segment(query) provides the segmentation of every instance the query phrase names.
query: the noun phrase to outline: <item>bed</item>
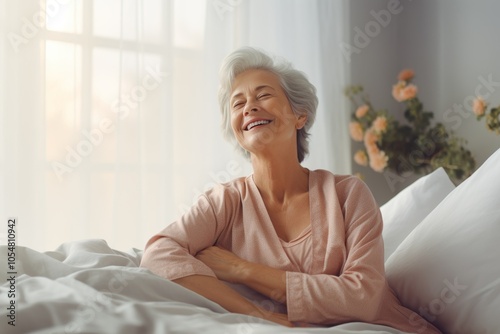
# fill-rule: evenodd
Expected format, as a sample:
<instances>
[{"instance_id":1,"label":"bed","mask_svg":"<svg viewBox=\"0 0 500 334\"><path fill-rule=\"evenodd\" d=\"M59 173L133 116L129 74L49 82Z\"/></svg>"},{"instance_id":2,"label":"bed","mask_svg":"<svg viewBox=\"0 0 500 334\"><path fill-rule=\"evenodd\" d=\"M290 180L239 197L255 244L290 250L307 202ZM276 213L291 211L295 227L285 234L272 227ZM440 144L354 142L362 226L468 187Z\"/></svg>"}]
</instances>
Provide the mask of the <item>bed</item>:
<instances>
[{"instance_id":1,"label":"bed","mask_svg":"<svg viewBox=\"0 0 500 334\"><path fill-rule=\"evenodd\" d=\"M10 275L8 270L2 270L2 285L0 289L0 333L241 333L400 333L388 327L363 323L350 323L332 327L286 328L257 318L229 313L214 303L176 284L156 276L139 266L142 250L132 248L128 250L116 250L109 247L105 240L82 240L63 244L53 251L41 252L17 245L15 275ZM467 180L455 187L441 168L419 179L380 208L383 216L387 280L404 305L425 317L445 333L500 333L500 198L500 150L498 150ZM2 245L0 263L1 268L8 268L7 246Z\"/></svg>"}]
</instances>

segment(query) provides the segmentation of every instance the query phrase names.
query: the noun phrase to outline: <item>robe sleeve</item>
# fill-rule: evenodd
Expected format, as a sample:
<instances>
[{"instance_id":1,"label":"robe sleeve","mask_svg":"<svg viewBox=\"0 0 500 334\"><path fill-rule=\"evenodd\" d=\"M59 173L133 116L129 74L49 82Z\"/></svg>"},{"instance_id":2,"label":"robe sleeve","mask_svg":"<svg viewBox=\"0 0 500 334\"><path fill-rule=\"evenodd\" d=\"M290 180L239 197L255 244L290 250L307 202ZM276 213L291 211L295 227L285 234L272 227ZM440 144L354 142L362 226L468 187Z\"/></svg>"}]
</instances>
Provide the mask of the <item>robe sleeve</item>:
<instances>
[{"instance_id":1,"label":"robe sleeve","mask_svg":"<svg viewBox=\"0 0 500 334\"><path fill-rule=\"evenodd\" d=\"M213 271L203 263L194 257L200 251L215 244L227 221L226 216L226 209L224 205L224 186L218 187L200 196L197 202L178 220L170 224L159 233L154 236L147 242L140 266L148 269L159 276L172 280L192 275L203 275L216 277Z\"/></svg>"},{"instance_id":2,"label":"robe sleeve","mask_svg":"<svg viewBox=\"0 0 500 334\"><path fill-rule=\"evenodd\" d=\"M292 321L331 325L352 321L360 321L369 322L374 320L377 316L385 285L385 276L383 260L382 220L379 208L367 186L360 181L349 178L337 185L337 192L339 200L339 210L343 213L335 215L344 222L332 222L336 224L345 224L345 241L346 257L343 266L339 275L318 274L314 275L295 272L287 272L287 297L288 319Z\"/></svg>"}]
</instances>

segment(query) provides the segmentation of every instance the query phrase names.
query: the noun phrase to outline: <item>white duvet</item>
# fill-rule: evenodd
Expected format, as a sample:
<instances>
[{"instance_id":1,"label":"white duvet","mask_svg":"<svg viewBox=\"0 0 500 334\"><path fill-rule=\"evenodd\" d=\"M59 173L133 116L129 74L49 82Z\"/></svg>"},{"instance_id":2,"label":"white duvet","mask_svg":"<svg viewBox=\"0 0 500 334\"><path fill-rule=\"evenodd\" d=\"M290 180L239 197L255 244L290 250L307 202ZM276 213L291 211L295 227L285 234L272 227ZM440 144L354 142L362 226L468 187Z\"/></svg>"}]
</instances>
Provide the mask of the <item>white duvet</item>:
<instances>
[{"instance_id":1,"label":"white duvet","mask_svg":"<svg viewBox=\"0 0 500 334\"><path fill-rule=\"evenodd\" d=\"M174 283L156 276L139 266L142 251L135 249L124 252L111 249L104 240L85 240L63 244L54 251L41 253L25 247L16 247L16 266L15 283L7 281L12 275L4 277L0 289L0 333L156 333L235 333L239 334L260 333L401 333L388 327L361 323L351 323L328 328L288 328L256 318L227 312L216 304ZM2 274L8 274L6 246L0 246L0 264ZM15 313L8 309L12 299L15 303ZM11 298L14 291L16 298Z\"/></svg>"}]
</instances>

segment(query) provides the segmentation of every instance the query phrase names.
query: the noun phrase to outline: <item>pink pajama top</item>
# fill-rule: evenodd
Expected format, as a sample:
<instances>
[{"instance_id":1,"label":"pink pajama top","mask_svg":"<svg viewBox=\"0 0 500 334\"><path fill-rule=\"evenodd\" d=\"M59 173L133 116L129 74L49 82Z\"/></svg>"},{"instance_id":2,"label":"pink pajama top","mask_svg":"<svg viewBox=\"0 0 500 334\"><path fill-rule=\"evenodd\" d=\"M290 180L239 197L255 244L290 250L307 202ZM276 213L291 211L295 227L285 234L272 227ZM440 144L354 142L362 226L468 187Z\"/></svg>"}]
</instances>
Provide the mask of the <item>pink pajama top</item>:
<instances>
[{"instance_id":1,"label":"pink pajama top","mask_svg":"<svg viewBox=\"0 0 500 334\"><path fill-rule=\"evenodd\" d=\"M148 241L141 264L156 274L171 280L195 274L215 277L214 271L194 257L199 251L214 245L227 249L243 259L286 271L287 300L286 307L289 321L325 325L357 321L386 325L406 332L441 333L416 313L402 306L386 282L383 259L382 220L379 208L367 186L356 177L336 175L324 170L317 170L309 172L309 190L311 225L297 238L287 243L280 239L275 231L259 191L251 176L239 178L217 186L200 196L196 204L178 220L168 226Z\"/></svg>"}]
</instances>

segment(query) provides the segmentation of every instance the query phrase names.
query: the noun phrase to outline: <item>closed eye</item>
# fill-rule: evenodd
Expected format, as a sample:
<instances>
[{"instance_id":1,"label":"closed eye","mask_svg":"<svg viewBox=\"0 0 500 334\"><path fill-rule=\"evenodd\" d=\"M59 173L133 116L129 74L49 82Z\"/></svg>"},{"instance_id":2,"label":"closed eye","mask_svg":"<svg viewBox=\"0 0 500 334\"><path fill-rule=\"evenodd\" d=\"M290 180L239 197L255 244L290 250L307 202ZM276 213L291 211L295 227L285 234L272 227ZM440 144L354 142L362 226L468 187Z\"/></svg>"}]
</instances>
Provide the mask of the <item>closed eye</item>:
<instances>
[{"instance_id":1,"label":"closed eye","mask_svg":"<svg viewBox=\"0 0 500 334\"><path fill-rule=\"evenodd\" d=\"M233 105L233 109L237 109L241 107L244 103L243 101L236 101Z\"/></svg>"}]
</instances>

